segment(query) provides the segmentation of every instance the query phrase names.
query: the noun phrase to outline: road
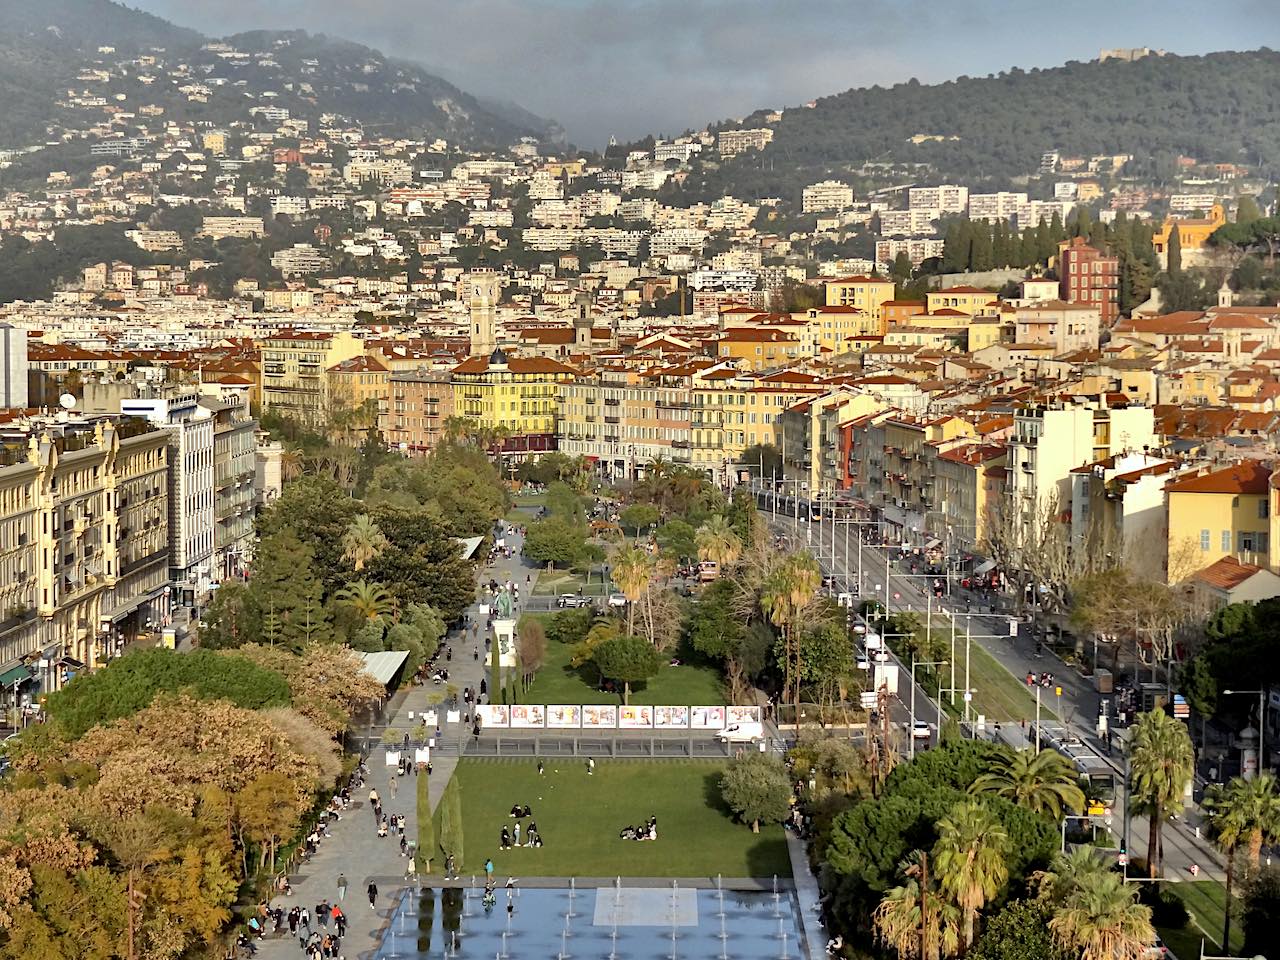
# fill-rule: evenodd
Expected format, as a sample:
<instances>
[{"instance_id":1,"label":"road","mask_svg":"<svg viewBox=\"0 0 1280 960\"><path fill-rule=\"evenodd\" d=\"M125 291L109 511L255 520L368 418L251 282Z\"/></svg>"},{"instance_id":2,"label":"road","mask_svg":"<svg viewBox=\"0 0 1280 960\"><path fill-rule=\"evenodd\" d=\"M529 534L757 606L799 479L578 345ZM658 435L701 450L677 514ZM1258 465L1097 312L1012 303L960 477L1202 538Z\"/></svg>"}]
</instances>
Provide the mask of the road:
<instances>
[{"instance_id":1,"label":"road","mask_svg":"<svg viewBox=\"0 0 1280 960\"><path fill-rule=\"evenodd\" d=\"M1089 680L1051 654L1040 649L1027 625L1021 625L1017 637L1010 636L1010 615L981 610L976 600L967 606L968 590L935 600L930 589L934 577L913 574L892 562L883 544L864 544L857 534L868 527L847 523L807 523L802 512L800 520L769 512L771 524L776 533L814 552L825 575L835 577L838 589L851 589L854 584L861 599L878 599L891 612L911 611L927 616L947 615L1016 680L1023 681L1028 673L1052 673L1062 696L1051 696L1046 706L1060 712L1061 725L1115 771L1117 791L1110 825L1118 848L1123 840L1125 771L1122 744L1115 750L1097 735L1097 721L1102 701ZM1215 848L1203 836L1203 821L1199 809L1189 801L1186 812L1163 829L1164 876L1171 881L1191 878L1190 867L1197 864L1200 878L1223 879L1223 864ZM1145 818L1134 813L1130 818L1128 848L1132 856L1145 857L1148 826ZM962 672L956 680L962 698L965 685ZM917 707L924 696L923 688L916 685ZM905 678L910 668L899 664L900 676ZM1028 739L1034 737L1034 722L1028 724ZM935 720L937 710L925 719Z\"/></svg>"}]
</instances>

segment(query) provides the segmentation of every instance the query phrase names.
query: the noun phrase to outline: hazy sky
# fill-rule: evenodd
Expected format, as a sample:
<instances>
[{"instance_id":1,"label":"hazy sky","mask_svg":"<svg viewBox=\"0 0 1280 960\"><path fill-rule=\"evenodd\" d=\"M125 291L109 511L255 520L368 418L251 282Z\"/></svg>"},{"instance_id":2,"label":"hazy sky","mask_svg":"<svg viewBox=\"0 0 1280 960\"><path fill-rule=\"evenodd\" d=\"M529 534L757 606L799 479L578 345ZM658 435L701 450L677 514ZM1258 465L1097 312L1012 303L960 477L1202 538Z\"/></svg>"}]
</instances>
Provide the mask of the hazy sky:
<instances>
[{"instance_id":1,"label":"hazy sky","mask_svg":"<svg viewBox=\"0 0 1280 960\"><path fill-rule=\"evenodd\" d=\"M599 147L611 134L623 139L654 133L674 134L713 120L744 115L755 108L791 105L856 86L893 83L915 77L925 82L1095 58L1100 47L1149 46L1186 54L1274 45L1280 40L1280 4L1273 0L1162 0L1080 0L1058 5L1020 0L511 0L125 0L175 22L216 36L254 28L299 28L362 42L395 56L416 60L471 93L507 99L560 122L576 142Z\"/></svg>"}]
</instances>

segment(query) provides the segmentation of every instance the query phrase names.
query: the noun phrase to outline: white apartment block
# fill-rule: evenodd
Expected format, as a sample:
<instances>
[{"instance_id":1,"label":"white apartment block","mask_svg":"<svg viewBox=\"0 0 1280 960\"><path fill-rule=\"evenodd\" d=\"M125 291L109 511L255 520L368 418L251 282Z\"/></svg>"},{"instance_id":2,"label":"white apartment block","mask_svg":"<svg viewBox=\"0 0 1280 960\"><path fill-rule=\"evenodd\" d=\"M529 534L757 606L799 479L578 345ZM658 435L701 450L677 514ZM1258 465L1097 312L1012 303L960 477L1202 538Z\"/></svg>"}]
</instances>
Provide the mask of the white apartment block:
<instances>
[{"instance_id":1,"label":"white apartment block","mask_svg":"<svg viewBox=\"0 0 1280 960\"><path fill-rule=\"evenodd\" d=\"M333 209L346 210L350 205L351 201L349 197L345 196L312 196L308 201L310 209L314 210L319 209Z\"/></svg>"},{"instance_id":2,"label":"white apartment block","mask_svg":"<svg viewBox=\"0 0 1280 960\"><path fill-rule=\"evenodd\" d=\"M1061 181L1054 184L1054 198L1058 200L1075 200L1079 189L1078 184L1073 181Z\"/></svg>"},{"instance_id":3,"label":"white apartment block","mask_svg":"<svg viewBox=\"0 0 1280 960\"><path fill-rule=\"evenodd\" d=\"M587 219L598 216L612 216L617 212L622 201L620 196L608 191L590 191L574 197L572 201L583 217Z\"/></svg>"},{"instance_id":4,"label":"white apartment block","mask_svg":"<svg viewBox=\"0 0 1280 960\"><path fill-rule=\"evenodd\" d=\"M25 409L28 404L28 331L0 322L0 410L9 409Z\"/></svg>"},{"instance_id":5,"label":"white apartment block","mask_svg":"<svg viewBox=\"0 0 1280 960\"><path fill-rule=\"evenodd\" d=\"M273 215L289 215L294 216L306 214L308 208L308 202L305 196L277 196L270 199L270 207Z\"/></svg>"},{"instance_id":6,"label":"white apartment block","mask_svg":"<svg viewBox=\"0 0 1280 960\"><path fill-rule=\"evenodd\" d=\"M628 170L622 171L621 180L621 187L624 192L629 192L637 190L648 190L655 191L661 188L670 177L671 172L663 168L653 168L644 170Z\"/></svg>"},{"instance_id":7,"label":"white apartment block","mask_svg":"<svg viewBox=\"0 0 1280 960\"><path fill-rule=\"evenodd\" d=\"M748 291L756 289L759 283L759 276L756 272L748 270L716 270L704 268L693 272L688 275L687 281L689 288L694 290L713 289Z\"/></svg>"},{"instance_id":8,"label":"white apartment block","mask_svg":"<svg viewBox=\"0 0 1280 960\"><path fill-rule=\"evenodd\" d=\"M469 211L468 220L468 225L485 228L509 228L513 226L514 216L512 210L481 210L473 209Z\"/></svg>"},{"instance_id":9,"label":"white apartment block","mask_svg":"<svg viewBox=\"0 0 1280 960\"><path fill-rule=\"evenodd\" d=\"M404 184L413 182L413 168L407 161L395 159L376 159L367 161L350 160L343 170L343 178L347 183L357 184L367 181L375 181L382 184Z\"/></svg>"},{"instance_id":10,"label":"white apartment block","mask_svg":"<svg viewBox=\"0 0 1280 960\"><path fill-rule=\"evenodd\" d=\"M530 200L535 202L540 200L561 199L563 195L563 187L561 181L543 172L538 172L531 177L528 183L528 196Z\"/></svg>"},{"instance_id":11,"label":"white apartment block","mask_svg":"<svg viewBox=\"0 0 1280 960\"><path fill-rule=\"evenodd\" d=\"M650 238L650 256L665 256L685 250L700 254L709 234L705 230L683 228L656 231Z\"/></svg>"},{"instance_id":12,"label":"white apartment block","mask_svg":"<svg viewBox=\"0 0 1280 960\"><path fill-rule=\"evenodd\" d=\"M905 210L888 210L880 213L880 233L886 237L899 236L927 236L935 233L934 223L941 215L941 211L937 209L912 208Z\"/></svg>"},{"instance_id":13,"label":"white apartment block","mask_svg":"<svg viewBox=\"0 0 1280 960\"><path fill-rule=\"evenodd\" d=\"M1050 223L1056 214L1064 223L1074 207L1074 203L1067 201L1049 201L1033 200L1018 207L1016 214L1016 222L1018 230L1024 230L1030 227L1035 227L1042 221L1046 223Z\"/></svg>"},{"instance_id":14,"label":"white apartment block","mask_svg":"<svg viewBox=\"0 0 1280 960\"><path fill-rule=\"evenodd\" d=\"M1012 219L1017 213L1020 206L1027 204L1029 196L1024 192L1020 193L1010 192L999 192L987 194L970 194L968 209L969 219L991 221Z\"/></svg>"},{"instance_id":15,"label":"white apartment block","mask_svg":"<svg viewBox=\"0 0 1280 960\"><path fill-rule=\"evenodd\" d=\"M830 210L842 211L851 207L854 201L854 192L850 185L834 180L825 180L804 187L802 191L802 212L807 213Z\"/></svg>"},{"instance_id":16,"label":"white apartment block","mask_svg":"<svg viewBox=\"0 0 1280 960\"><path fill-rule=\"evenodd\" d=\"M969 191L967 187L949 184L927 187L914 187L909 189L909 208L915 209L938 210L945 214L960 214L965 212L969 203Z\"/></svg>"},{"instance_id":17,"label":"white apartment block","mask_svg":"<svg viewBox=\"0 0 1280 960\"><path fill-rule=\"evenodd\" d=\"M150 252L161 252L179 249L183 248L183 241L181 237L176 231L139 229L126 231L125 235L143 250Z\"/></svg>"},{"instance_id":18,"label":"white apartment block","mask_svg":"<svg viewBox=\"0 0 1280 960\"><path fill-rule=\"evenodd\" d=\"M244 239L260 237L265 233L262 217L207 216L203 218L201 234L217 239L229 237Z\"/></svg>"},{"instance_id":19,"label":"white apartment block","mask_svg":"<svg viewBox=\"0 0 1280 960\"><path fill-rule=\"evenodd\" d=\"M875 254L876 263L885 268L890 267L900 253L905 253L913 267L918 267L926 259L943 256L944 240L937 238L903 238L901 239L884 239L876 241Z\"/></svg>"},{"instance_id":20,"label":"white apartment block","mask_svg":"<svg viewBox=\"0 0 1280 960\"><path fill-rule=\"evenodd\" d=\"M271 258L271 265L280 271L286 277L317 273L327 269L331 262L328 256L310 244L299 244L276 252Z\"/></svg>"},{"instance_id":21,"label":"white apartment block","mask_svg":"<svg viewBox=\"0 0 1280 960\"><path fill-rule=\"evenodd\" d=\"M755 129L737 129L720 131L717 136L717 148L722 157L730 157L751 150L761 150L772 141L774 132L771 128L759 128Z\"/></svg>"},{"instance_id":22,"label":"white apartment block","mask_svg":"<svg viewBox=\"0 0 1280 960\"><path fill-rule=\"evenodd\" d=\"M1197 211L1207 213L1215 204L1222 203L1222 198L1214 194L1198 193L1200 194L1174 194L1170 196L1169 207L1171 213L1180 213L1185 214Z\"/></svg>"},{"instance_id":23,"label":"white apartment block","mask_svg":"<svg viewBox=\"0 0 1280 960\"><path fill-rule=\"evenodd\" d=\"M701 152L702 146L697 142L659 142L654 145L654 161L661 163L671 160L675 160L681 163L688 163L693 154Z\"/></svg>"},{"instance_id":24,"label":"white apartment block","mask_svg":"<svg viewBox=\"0 0 1280 960\"><path fill-rule=\"evenodd\" d=\"M585 219L575 204L570 201L562 200L545 200L534 205L529 214L531 221L542 227L561 228L576 228L584 225Z\"/></svg>"}]
</instances>

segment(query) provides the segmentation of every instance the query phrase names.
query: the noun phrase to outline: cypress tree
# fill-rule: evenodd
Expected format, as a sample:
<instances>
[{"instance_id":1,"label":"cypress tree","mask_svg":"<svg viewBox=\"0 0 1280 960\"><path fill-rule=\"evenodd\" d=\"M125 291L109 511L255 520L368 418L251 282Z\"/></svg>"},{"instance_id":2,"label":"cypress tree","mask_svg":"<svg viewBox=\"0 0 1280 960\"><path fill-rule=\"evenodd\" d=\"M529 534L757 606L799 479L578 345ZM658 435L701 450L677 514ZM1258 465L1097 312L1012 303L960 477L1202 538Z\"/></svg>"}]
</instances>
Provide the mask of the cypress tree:
<instances>
[{"instance_id":1,"label":"cypress tree","mask_svg":"<svg viewBox=\"0 0 1280 960\"><path fill-rule=\"evenodd\" d=\"M441 827L440 846L445 854L453 856L455 869L461 870L464 865L463 830L462 810L459 781L455 775L448 783L441 800Z\"/></svg>"},{"instance_id":2,"label":"cypress tree","mask_svg":"<svg viewBox=\"0 0 1280 960\"><path fill-rule=\"evenodd\" d=\"M424 768L416 777L416 807L418 834L418 845L416 853L416 865L418 873L429 873L431 869L431 862L434 857L436 846L435 833L429 797L429 776Z\"/></svg>"},{"instance_id":3,"label":"cypress tree","mask_svg":"<svg viewBox=\"0 0 1280 960\"><path fill-rule=\"evenodd\" d=\"M1168 244L1166 271L1171 278L1176 278L1182 274L1182 265L1180 232L1175 222L1171 231Z\"/></svg>"},{"instance_id":4,"label":"cypress tree","mask_svg":"<svg viewBox=\"0 0 1280 960\"><path fill-rule=\"evenodd\" d=\"M491 703L499 702L502 697L501 670L499 644L496 637L491 640L490 659L489 694Z\"/></svg>"}]
</instances>

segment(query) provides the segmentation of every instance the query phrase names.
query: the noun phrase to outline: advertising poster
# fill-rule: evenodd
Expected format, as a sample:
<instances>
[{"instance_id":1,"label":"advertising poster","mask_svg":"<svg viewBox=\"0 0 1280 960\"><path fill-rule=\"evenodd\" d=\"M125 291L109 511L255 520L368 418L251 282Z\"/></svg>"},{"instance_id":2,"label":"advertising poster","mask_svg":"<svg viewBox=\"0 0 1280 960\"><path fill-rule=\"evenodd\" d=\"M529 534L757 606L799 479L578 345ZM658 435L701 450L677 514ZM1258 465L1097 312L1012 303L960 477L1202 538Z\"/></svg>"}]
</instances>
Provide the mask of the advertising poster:
<instances>
[{"instance_id":1,"label":"advertising poster","mask_svg":"<svg viewBox=\"0 0 1280 960\"><path fill-rule=\"evenodd\" d=\"M583 716L582 725L584 729L612 729L617 727L617 718L618 708L614 705L588 705L583 707Z\"/></svg>"},{"instance_id":2,"label":"advertising poster","mask_svg":"<svg viewBox=\"0 0 1280 960\"><path fill-rule=\"evenodd\" d=\"M551 705L547 707L546 724L547 728L564 729L575 729L580 727L582 723L582 707L575 705Z\"/></svg>"},{"instance_id":3,"label":"advertising poster","mask_svg":"<svg viewBox=\"0 0 1280 960\"><path fill-rule=\"evenodd\" d=\"M654 708L654 724L656 728L665 729L683 729L689 727L689 708L685 706L659 706Z\"/></svg>"},{"instance_id":4,"label":"advertising poster","mask_svg":"<svg viewBox=\"0 0 1280 960\"><path fill-rule=\"evenodd\" d=\"M543 728L545 721L545 709L544 705L526 704L520 704L510 706L510 722L512 728Z\"/></svg>"},{"instance_id":5,"label":"advertising poster","mask_svg":"<svg viewBox=\"0 0 1280 960\"><path fill-rule=\"evenodd\" d=\"M482 730L494 728L508 728L510 724L509 706L503 705L491 705L479 705L476 709L480 722Z\"/></svg>"},{"instance_id":6,"label":"advertising poster","mask_svg":"<svg viewBox=\"0 0 1280 960\"><path fill-rule=\"evenodd\" d=\"M732 725L746 723L761 723L761 708L757 706L727 706L726 711L726 725Z\"/></svg>"},{"instance_id":7,"label":"advertising poster","mask_svg":"<svg viewBox=\"0 0 1280 960\"><path fill-rule=\"evenodd\" d=\"M725 725L725 706L696 706L691 708L691 729L716 730L722 729Z\"/></svg>"},{"instance_id":8,"label":"advertising poster","mask_svg":"<svg viewBox=\"0 0 1280 960\"><path fill-rule=\"evenodd\" d=\"M651 729L654 723L653 708L649 706L624 706L620 708L619 721L619 726L624 729Z\"/></svg>"}]
</instances>

